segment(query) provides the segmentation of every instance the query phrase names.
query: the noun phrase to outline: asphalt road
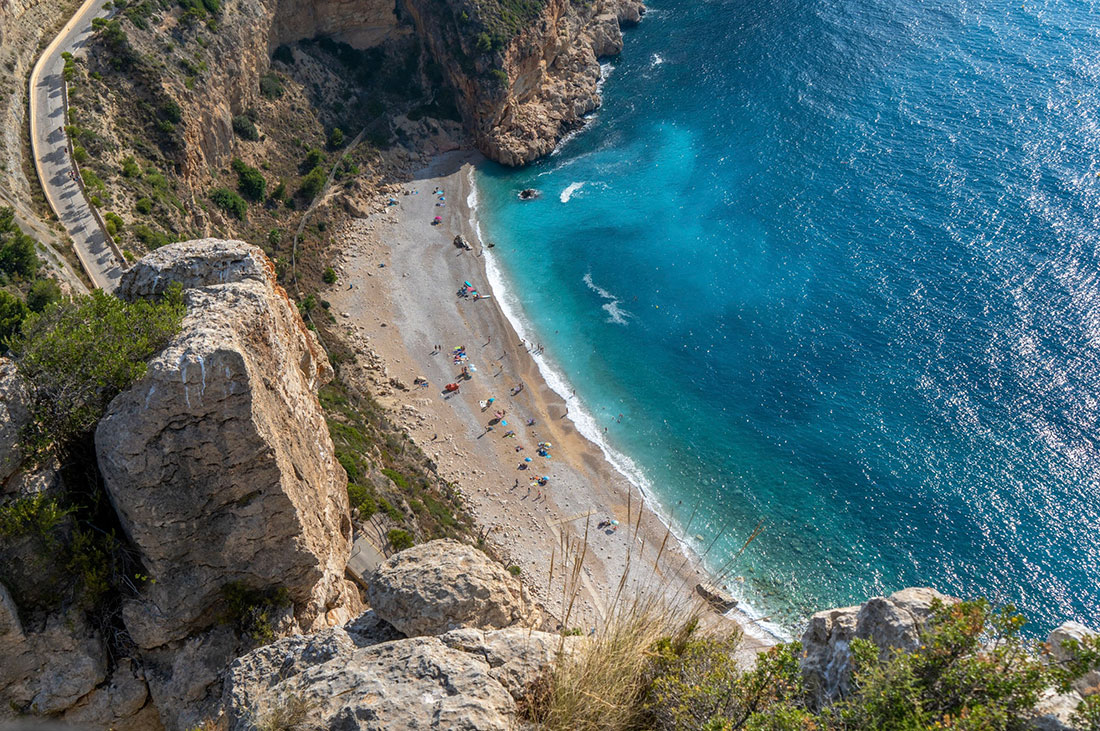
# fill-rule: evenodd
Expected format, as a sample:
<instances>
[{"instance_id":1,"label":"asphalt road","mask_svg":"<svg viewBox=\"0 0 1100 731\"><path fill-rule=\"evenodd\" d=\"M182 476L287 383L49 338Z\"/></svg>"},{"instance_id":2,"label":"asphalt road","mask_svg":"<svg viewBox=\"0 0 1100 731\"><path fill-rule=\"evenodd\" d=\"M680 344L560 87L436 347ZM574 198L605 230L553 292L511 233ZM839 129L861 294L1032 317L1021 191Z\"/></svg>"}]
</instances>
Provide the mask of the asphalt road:
<instances>
[{"instance_id":1,"label":"asphalt road","mask_svg":"<svg viewBox=\"0 0 1100 731\"><path fill-rule=\"evenodd\" d=\"M64 62L60 54L67 51L76 55L85 46L92 31L91 22L93 17L108 15L102 8L108 0L87 0L43 53L33 69L30 80L30 115L31 143L36 169L50 205L72 238L77 254L96 286L111 291L117 286L123 270L107 241L77 183L69 175L73 167L68 151L66 137L62 128L65 123L62 91Z\"/></svg>"}]
</instances>

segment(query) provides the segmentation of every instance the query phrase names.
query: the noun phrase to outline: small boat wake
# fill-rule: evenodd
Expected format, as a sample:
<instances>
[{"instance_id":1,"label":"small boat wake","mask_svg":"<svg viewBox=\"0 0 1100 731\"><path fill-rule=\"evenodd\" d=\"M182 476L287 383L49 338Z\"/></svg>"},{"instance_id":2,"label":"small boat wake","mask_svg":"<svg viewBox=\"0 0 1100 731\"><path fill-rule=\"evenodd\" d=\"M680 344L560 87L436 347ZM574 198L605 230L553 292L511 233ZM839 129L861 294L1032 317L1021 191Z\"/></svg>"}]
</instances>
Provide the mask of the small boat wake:
<instances>
[{"instance_id":1,"label":"small boat wake","mask_svg":"<svg viewBox=\"0 0 1100 731\"><path fill-rule=\"evenodd\" d=\"M603 299L608 301L601 306L609 315L607 322L623 325L628 325L628 319L634 315L618 306L621 301L611 293L594 283L590 272L584 275L583 280L588 287Z\"/></svg>"},{"instance_id":2,"label":"small boat wake","mask_svg":"<svg viewBox=\"0 0 1100 731\"><path fill-rule=\"evenodd\" d=\"M585 182L571 182L560 194L559 198L561 203L567 203L575 193L585 186Z\"/></svg>"}]
</instances>

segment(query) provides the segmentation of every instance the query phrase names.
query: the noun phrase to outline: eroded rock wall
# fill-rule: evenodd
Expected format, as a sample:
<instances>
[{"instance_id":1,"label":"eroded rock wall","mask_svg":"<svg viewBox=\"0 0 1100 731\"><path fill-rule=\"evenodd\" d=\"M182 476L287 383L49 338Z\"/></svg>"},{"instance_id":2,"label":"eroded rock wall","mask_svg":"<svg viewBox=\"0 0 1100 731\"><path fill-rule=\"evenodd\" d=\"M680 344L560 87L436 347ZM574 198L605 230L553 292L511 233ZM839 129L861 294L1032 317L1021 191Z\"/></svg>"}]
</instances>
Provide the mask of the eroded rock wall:
<instances>
[{"instance_id":1,"label":"eroded rock wall","mask_svg":"<svg viewBox=\"0 0 1100 731\"><path fill-rule=\"evenodd\" d=\"M583 117L599 106L598 83L601 75L598 58L618 54L622 49L621 24L638 23L644 8L638 0L601 0L583 5L566 0L548 0L538 17L521 29L500 51L484 52L478 45L478 35L467 30L462 18L473 12L471 0L452 0L442 5L424 0L402 0L426 47L444 68L450 82L459 93L461 110L479 149L490 158L507 165L522 165L550 152L565 134L583 124Z\"/></svg>"},{"instance_id":2,"label":"eroded rock wall","mask_svg":"<svg viewBox=\"0 0 1100 731\"><path fill-rule=\"evenodd\" d=\"M215 624L224 586L234 582L258 591L281 586L289 592L300 627L308 630L345 621L359 609L356 591L343 578L351 540L345 473L336 460L316 391L332 374L325 354L274 277L273 265L256 246L213 239L169 245L140 261L124 278L119 292L128 299L157 295L173 282L183 283L188 311L181 333L149 364L146 376L114 399L96 431L97 454L106 487L126 531L154 580L124 612L127 626L138 646L152 649Z\"/></svg>"}]
</instances>

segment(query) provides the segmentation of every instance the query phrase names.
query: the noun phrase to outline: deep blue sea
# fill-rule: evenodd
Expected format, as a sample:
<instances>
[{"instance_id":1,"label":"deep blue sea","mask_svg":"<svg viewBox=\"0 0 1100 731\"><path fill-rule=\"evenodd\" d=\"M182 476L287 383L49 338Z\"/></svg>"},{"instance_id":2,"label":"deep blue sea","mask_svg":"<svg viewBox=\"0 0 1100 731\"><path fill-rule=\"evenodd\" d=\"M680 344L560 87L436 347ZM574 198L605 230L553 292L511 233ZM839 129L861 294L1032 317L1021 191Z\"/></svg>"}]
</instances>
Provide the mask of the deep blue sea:
<instances>
[{"instance_id":1,"label":"deep blue sea","mask_svg":"<svg viewBox=\"0 0 1100 731\"><path fill-rule=\"evenodd\" d=\"M814 611L915 584L1017 604L1042 632L1066 618L1100 625L1100 17L1100 3L1083 0L768 0L653 0L642 26L627 32L624 54L607 66L603 105L587 127L541 163L516 171L488 164L478 172L481 220L515 312L596 423L587 425L634 465L654 497L699 550L720 536L706 560L715 569L731 558L761 520L765 530L730 568L748 604L789 628ZM543 193L535 202L519 202L515 193L530 186Z\"/></svg>"}]
</instances>

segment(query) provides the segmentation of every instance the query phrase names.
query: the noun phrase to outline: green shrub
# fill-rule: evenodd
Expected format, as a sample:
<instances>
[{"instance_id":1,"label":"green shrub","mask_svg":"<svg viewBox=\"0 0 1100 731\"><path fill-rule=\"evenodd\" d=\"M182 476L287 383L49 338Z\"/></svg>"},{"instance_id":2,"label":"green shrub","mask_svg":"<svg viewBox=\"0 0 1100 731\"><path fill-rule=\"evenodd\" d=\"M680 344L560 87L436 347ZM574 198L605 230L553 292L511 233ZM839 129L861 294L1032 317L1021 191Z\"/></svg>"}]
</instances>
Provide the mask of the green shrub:
<instances>
[{"instance_id":1,"label":"green shrub","mask_svg":"<svg viewBox=\"0 0 1100 731\"><path fill-rule=\"evenodd\" d=\"M521 575L522 571L521 567L516 565L512 565L507 568L510 574L517 577Z\"/></svg>"},{"instance_id":2,"label":"green shrub","mask_svg":"<svg viewBox=\"0 0 1100 731\"><path fill-rule=\"evenodd\" d=\"M493 68L488 71L489 77L501 86L505 86L509 83L509 78L507 74L503 69Z\"/></svg>"},{"instance_id":3,"label":"green shrub","mask_svg":"<svg viewBox=\"0 0 1100 731\"><path fill-rule=\"evenodd\" d=\"M165 121L173 125L180 123L182 120L182 109L178 103L171 99L167 99L158 106L157 112L160 119Z\"/></svg>"},{"instance_id":4,"label":"green shrub","mask_svg":"<svg viewBox=\"0 0 1100 731\"><path fill-rule=\"evenodd\" d=\"M414 540L412 534L405 530L396 528L388 531L387 538L394 551L401 551L410 548L414 545Z\"/></svg>"},{"instance_id":5,"label":"green shrub","mask_svg":"<svg viewBox=\"0 0 1100 731\"><path fill-rule=\"evenodd\" d=\"M527 714L545 729L600 728L609 729L797 731L858 731L876 729L915 731L938 728L1024 730L1040 696L1051 690L1064 691L1070 683L1100 662L1100 639L1066 645L1074 659L1053 664L1042 646L1019 635L1024 619L1010 607L995 611L984 599L951 605L936 603L917 649L883 652L869 640L855 639L850 644L853 672L847 695L820 709L802 683L799 643L776 646L756 657L753 667L742 670L735 661L740 635L708 636L697 631L697 621L673 622L666 610L622 610L589 643L554 668L544 689L527 705ZM1077 723L1084 728L1100 718L1099 705L1080 704ZM583 691L594 687L602 689L598 699ZM664 635L653 640L653 628L664 628Z\"/></svg>"},{"instance_id":6,"label":"green shrub","mask_svg":"<svg viewBox=\"0 0 1100 731\"><path fill-rule=\"evenodd\" d=\"M400 488L403 490L407 490L409 488L410 484L407 478L399 472L395 470L387 468L383 468L381 471Z\"/></svg>"},{"instance_id":7,"label":"green shrub","mask_svg":"<svg viewBox=\"0 0 1100 731\"><path fill-rule=\"evenodd\" d=\"M28 308L22 299L4 290L0 290L0 353L7 352L10 340L18 334L28 314Z\"/></svg>"},{"instance_id":8,"label":"green shrub","mask_svg":"<svg viewBox=\"0 0 1100 731\"><path fill-rule=\"evenodd\" d=\"M277 99L283 96L285 90L278 75L273 72L269 72L260 78L259 86L261 94L266 97L272 99Z\"/></svg>"},{"instance_id":9,"label":"green shrub","mask_svg":"<svg viewBox=\"0 0 1100 731\"><path fill-rule=\"evenodd\" d=\"M138 224L132 227L135 236L149 249L155 249L168 244L172 242L170 237L165 233L143 224Z\"/></svg>"},{"instance_id":10,"label":"green shrub","mask_svg":"<svg viewBox=\"0 0 1100 731\"><path fill-rule=\"evenodd\" d=\"M91 169L86 168L81 171L81 176L86 188L92 190L97 191L106 192L106 186L100 177Z\"/></svg>"},{"instance_id":11,"label":"green shrub","mask_svg":"<svg viewBox=\"0 0 1100 731\"><path fill-rule=\"evenodd\" d=\"M298 192L300 196L307 200L311 200L317 196L324 187L327 179L325 170L321 166L317 166L310 171L303 179Z\"/></svg>"},{"instance_id":12,"label":"green shrub","mask_svg":"<svg viewBox=\"0 0 1100 731\"><path fill-rule=\"evenodd\" d=\"M322 276L323 282L330 285L336 283L338 278L334 268L330 266L325 269Z\"/></svg>"},{"instance_id":13,"label":"green shrub","mask_svg":"<svg viewBox=\"0 0 1100 731\"><path fill-rule=\"evenodd\" d=\"M129 156L123 159L121 169L121 174L127 178L141 178L141 171L139 166L133 156Z\"/></svg>"},{"instance_id":14,"label":"green shrub","mask_svg":"<svg viewBox=\"0 0 1100 731\"><path fill-rule=\"evenodd\" d=\"M315 295L310 294L298 302L298 308L302 317L305 318L313 311L317 304Z\"/></svg>"},{"instance_id":15,"label":"green shrub","mask_svg":"<svg viewBox=\"0 0 1100 731\"><path fill-rule=\"evenodd\" d=\"M308 171L313 169L325 162L325 154L318 148L314 147L309 149L301 167L302 170Z\"/></svg>"},{"instance_id":16,"label":"green shrub","mask_svg":"<svg viewBox=\"0 0 1100 731\"><path fill-rule=\"evenodd\" d=\"M287 197L287 189L286 182L280 178L279 182L271 194L271 199L275 201L284 201Z\"/></svg>"},{"instance_id":17,"label":"green shrub","mask_svg":"<svg viewBox=\"0 0 1100 731\"><path fill-rule=\"evenodd\" d=\"M152 212L153 206L153 202L149 197L144 197L137 200L135 204L135 209L139 214L146 215Z\"/></svg>"},{"instance_id":18,"label":"green shrub","mask_svg":"<svg viewBox=\"0 0 1100 731\"><path fill-rule=\"evenodd\" d=\"M113 212L108 211L103 214L104 222L108 232L112 237L117 235L118 232L122 230L124 226L124 222L122 218Z\"/></svg>"},{"instance_id":19,"label":"green shrub","mask_svg":"<svg viewBox=\"0 0 1100 731\"><path fill-rule=\"evenodd\" d=\"M347 489L348 491L350 507L358 509L362 518L366 519L370 517L379 509L376 501L369 489L361 485L355 483L349 482Z\"/></svg>"},{"instance_id":20,"label":"green shrub","mask_svg":"<svg viewBox=\"0 0 1100 731\"><path fill-rule=\"evenodd\" d=\"M269 642L274 639L274 630L271 624L275 610L292 606L292 601L286 587L274 587L263 589L252 588L240 581L229 583L222 587L222 596L225 606L222 622L232 625L258 642Z\"/></svg>"},{"instance_id":21,"label":"green shrub","mask_svg":"<svg viewBox=\"0 0 1100 731\"><path fill-rule=\"evenodd\" d=\"M288 65L293 65L295 62L293 54L290 47L284 44L279 46L272 55L272 59Z\"/></svg>"},{"instance_id":22,"label":"green shrub","mask_svg":"<svg viewBox=\"0 0 1100 731\"><path fill-rule=\"evenodd\" d=\"M238 190L248 199L255 202L262 201L266 192L266 181L260 171L235 158L232 162L231 166L238 176Z\"/></svg>"},{"instance_id":23,"label":"green shrub","mask_svg":"<svg viewBox=\"0 0 1100 731\"><path fill-rule=\"evenodd\" d=\"M61 299L62 294L59 286L53 279L38 279L31 286L28 292L26 301L29 309L34 312L42 312L48 305Z\"/></svg>"},{"instance_id":24,"label":"green shrub","mask_svg":"<svg viewBox=\"0 0 1100 731\"><path fill-rule=\"evenodd\" d=\"M282 240L282 231L276 227L269 230L267 237L268 244L273 247L278 246Z\"/></svg>"},{"instance_id":25,"label":"green shrub","mask_svg":"<svg viewBox=\"0 0 1100 731\"><path fill-rule=\"evenodd\" d=\"M74 159L78 164L82 164L88 161L89 156L87 152L84 147L79 146L75 146L73 150L73 155Z\"/></svg>"},{"instance_id":26,"label":"green shrub","mask_svg":"<svg viewBox=\"0 0 1100 731\"><path fill-rule=\"evenodd\" d=\"M12 538L27 534L35 534L47 540L51 532L57 527L70 511L62 507L56 498L48 496L42 492L32 496L19 498L0 507L0 537Z\"/></svg>"},{"instance_id":27,"label":"green shrub","mask_svg":"<svg viewBox=\"0 0 1100 731\"><path fill-rule=\"evenodd\" d=\"M210 191L209 196L210 200L221 209L240 220L244 220L247 214L247 203L236 193L225 188L217 188Z\"/></svg>"},{"instance_id":28,"label":"green shrub","mask_svg":"<svg viewBox=\"0 0 1100 731\"><path fill-rule=\"evenodd\" d=\"M405 517L403 513L384 498L378 498L378 507L394 522L401 522Z\"/></svg>"},{"instance_id":29,"label":"green shrub","mask_svg":"<svg viewBox=\"0 0 1100 731\"><path fill-rule=\"evenodd\" d=\"M164 175L158 172L153 168L146 169L145 179L146 183L151 187L157 190L165 190L169 187L168 182Z\"/></svg>"},{"instance_id":30,"label":"green shrub","mask_svg":"<svg viewBox=\"0 0 1100 731\"><path fill-rule=\"evenodd\" d=\"M93 428L111 399L145 373L147 359L162 348L180 328L185 309L179 287L173 287L159 300L140 300L130 304L101 291L48 305L42 313L30 314L23 325L22 334L12 342L18 368L29 386L31 419L26 434L26 445L32 453L39 454L51 446L61 445Z\"/></svg>"},{"instance_id":31,"label":"green shrub","mask_svg":"<svg viewBox=\"0 0 1100 731\"><path fill-rule=\"evenodd\" d=\"M35 250L36 243L34 239L23 233L15 222L13 209L9 207L0 208L0 271L8 275L15 275L27 278L34 277L40 263Z\"/></svg>"},{"instance_id":32,"label":"green shrub","mask_svg":"<svg viewBox=\"0 0 1100 731\"><path fill-rule=\"evenodd\" d=\"M328 139L328 145L330 149L335 149L340 147L344 144L345 136L343 131L339 127L335 127L332 131Z\"/></svg>"},{"instance_id":33,"label":"green shrub","mask_svg":"<svg viewBox=\"0 0 1100 731\"><path fill-rule=\"evenodd\" d=\"M245 115L237 115L232 118L232 127L235 133L243 139L253 141L258 140L260 136L257 128L252 119Z\"/></svg>"}]
</instances>

